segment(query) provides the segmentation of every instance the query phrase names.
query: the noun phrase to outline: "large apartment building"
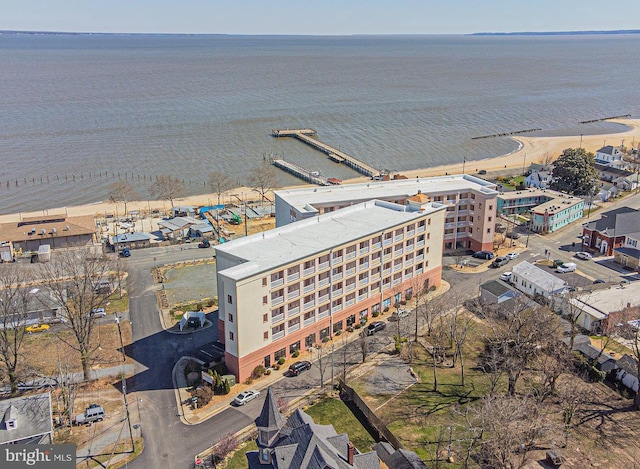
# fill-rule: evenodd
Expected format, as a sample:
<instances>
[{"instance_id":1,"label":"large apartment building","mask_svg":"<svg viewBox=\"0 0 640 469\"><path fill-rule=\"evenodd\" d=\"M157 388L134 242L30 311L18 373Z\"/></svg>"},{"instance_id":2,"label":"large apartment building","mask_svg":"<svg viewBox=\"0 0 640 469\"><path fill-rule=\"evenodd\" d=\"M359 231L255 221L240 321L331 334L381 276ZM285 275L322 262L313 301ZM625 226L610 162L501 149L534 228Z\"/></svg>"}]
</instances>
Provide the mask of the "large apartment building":
<instances>
[{"instance_id":1,"label":"large apartment building","mask_svg":"<svg viewBox=\"0 0 640 469\"><path fill-rule=\"evenodd\" d=\"M439 285L441 280L442 240L446 206L437 202L401 204L372 200L261 233L216 246L219 305L219 340L225 344L226 367L243 382L257 365L271 366L281 358L306 349L387 307L409 298L419 289Z\"/></svg>"},{"instance_id":2,"label":"large apartment building","mask_svg":"<svg viewBox=\"0 0 640 469\"><path fill-rule=\"evenodd\" d=\"M447 251L464 249L479 250L492 250L493 242L498 192L495 184L470 175L452 175L438 177L397 180L384 182L374 181L363 183L324 187L309 187L275 191L276 226L282 226L365 201L375 199L390 201L403 205L413 196L420 193L428 197L430 201L443 203L446 207L445 223L443 227L443 249Z\"/></svg>"}]
</instances>

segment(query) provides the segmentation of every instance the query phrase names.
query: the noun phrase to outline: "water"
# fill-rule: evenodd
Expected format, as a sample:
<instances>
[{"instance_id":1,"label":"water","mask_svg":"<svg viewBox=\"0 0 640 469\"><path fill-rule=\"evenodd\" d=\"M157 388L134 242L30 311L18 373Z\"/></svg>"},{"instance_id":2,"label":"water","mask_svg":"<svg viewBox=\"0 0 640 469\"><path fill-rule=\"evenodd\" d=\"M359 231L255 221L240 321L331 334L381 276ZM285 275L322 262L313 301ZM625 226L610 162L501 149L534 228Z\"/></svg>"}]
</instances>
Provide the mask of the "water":
<instances>
[{"instance_id":1,"label":"water","mask_svg":"<svg viewBox=\"0 0 640 469\"><path fill-rule=\"evenodd\" d=\"M187 195L207 192L206 175L213 170L224 171L243 184L265 154L272 153L325 175L343 179L359 175L295 140L270 138L272 128L314 127L320 139L379 168L402 170L487 158L515 151L516 143L509 138L471 139L477 136L541 127L545 135L592 134L622 130L612 123L578 125L579 121L624 114L636 117L640 94L637 84L640 68L634 54L640 49L640 35L608 36L481 37L463 36L402 37L327 37L60 35L0 35L0 199L3 213L51 208L107 200L110 185L117 177L133 179L141 199L149 198L149 179L168 173L185 179ZM299 180L279 171L279 184L298 184Z\"/></svg>"}]
</instances>

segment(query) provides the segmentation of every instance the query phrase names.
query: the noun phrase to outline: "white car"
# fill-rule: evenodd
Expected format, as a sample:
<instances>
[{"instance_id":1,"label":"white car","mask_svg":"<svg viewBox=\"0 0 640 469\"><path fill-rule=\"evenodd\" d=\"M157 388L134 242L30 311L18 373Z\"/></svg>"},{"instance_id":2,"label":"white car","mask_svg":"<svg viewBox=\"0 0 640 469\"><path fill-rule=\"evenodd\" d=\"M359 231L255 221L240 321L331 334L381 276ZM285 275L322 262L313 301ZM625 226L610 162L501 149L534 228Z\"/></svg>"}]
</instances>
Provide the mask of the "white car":
<instances>
[{"instance_id":1,"label":"white car","mask_svg":"<svg viewBox=\"0 0 640 469\"><path fill-rule=\"evenodd\" d=\"M260 393L259 391L255 390L248 390L241 393L237 396L236 397L233 402L237 405L240 406L245 404L250 401L259 397Z\"/></svg>"},{"instance_id":2,"label":"white car","mask_svg":"<svg viewBox=\"0 0 640 469\"><path fill-rule=\"evenodd\" d=\"M514 251L515 252L510 252L505 255L506 258L510 260L516 259L519 257L519 253Z\"/></svg>"},{"instance_id":3,"label":"white car","mask_svg":"<svg viewBox=\"0 0 640 469\"><path fill-rule=\"evenodd\" d=\"M575 256L576 257L583 260L588 260L592 259L592 255L591 254L587 252L582 251L576 253Z\"/></svg>"},{"instance_id":4,"label":"white car","mask_svg":"<svg viewBox=\"0 0 640 469\"><path fill-rule=\"evenodd\" d=\"M102 318L106 317L106 312L104 308L93 308L88 316L92 318Z\"/></svg>"},{"instance_id":5,"label":"white car","mask_svg":"<svg viewBox=\"0 0 640 469\"><path fill-rule=\"evenodd\" d=\"M499 278L504 281L509 281L511 276L512 276L512 272L505 272L501 274Z\"/></svg>"}]
</instances>

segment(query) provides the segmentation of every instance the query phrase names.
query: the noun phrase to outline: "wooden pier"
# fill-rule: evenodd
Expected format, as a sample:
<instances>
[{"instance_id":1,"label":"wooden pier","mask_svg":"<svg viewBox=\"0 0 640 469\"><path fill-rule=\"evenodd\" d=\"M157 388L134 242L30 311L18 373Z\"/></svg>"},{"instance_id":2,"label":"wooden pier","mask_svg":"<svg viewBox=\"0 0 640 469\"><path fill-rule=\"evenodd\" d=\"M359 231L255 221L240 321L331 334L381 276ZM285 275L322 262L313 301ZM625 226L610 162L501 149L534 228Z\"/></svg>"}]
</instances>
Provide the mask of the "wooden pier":
<instances>
[{"instance_id":1,"label":"wooden pier","mask_svg":"<svg viewBox=\"0 0 640 469\"><path fill-rule=\"evenodd\" d=\"M380 171L369 165L339 150L316 139L311 137L318 133L312 129L274 129L271 134L275 137L294 137L305 143L326 154L333 161L347 165L358 172L369 177L380 176Z\"/></svg>"},{"instance_id":2,"label":"wooden pier","mask_svg":"<svg viewBox=\"0 0 640 469\"><path fill-rule=\"evenodd\" d=\"M277 158L272 158L271 163L275 166L309 183L316 184L322 186L329 186L333 184L325 177L316 172L307 170L297 165L288 162L283 159Z\"/></svg>"}]
</instances>

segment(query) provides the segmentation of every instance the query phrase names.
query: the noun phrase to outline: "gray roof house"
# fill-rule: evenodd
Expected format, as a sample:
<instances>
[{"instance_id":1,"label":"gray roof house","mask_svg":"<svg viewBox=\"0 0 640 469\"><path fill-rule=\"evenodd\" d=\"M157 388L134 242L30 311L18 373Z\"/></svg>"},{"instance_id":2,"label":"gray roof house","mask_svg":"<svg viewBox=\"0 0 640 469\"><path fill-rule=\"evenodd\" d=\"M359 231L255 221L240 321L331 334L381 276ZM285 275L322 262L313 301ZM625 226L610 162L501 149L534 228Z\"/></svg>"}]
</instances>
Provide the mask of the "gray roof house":
<instances>
[{"instance_id":1,"label":"gray roof house","mask_svg":"<svg viewBox=\"0 0 640 469\"><path fill-rule=\"evenodd\" d=\"M601 371L608 372L618 368L615 358L610 355L591 345L591 343L582 342L580 343L574 344L574 350L578 352L594 364L595 367Z\"/></svg>"},{"instance_id":2,"label":"gray roof house","mask_svg":"<svg viewBox=\"0 0 640 469\"><path fill-rule=\"evenodd\" d=\"M490 280L480 285L480 297L482 302L488 304L499 304L514 298L520 296L520 292L519 292L506 283L498 280Z\"/></svg>"},{"instance_id":3,"label":"gray roof house","mask_svg":"<svg viewBox=\"0 0 640 469\"><path fill-rule=\"evenodd\" d=\"M374 448L380 458L389 468L398 469L427 469L426 464L421 460L417 454L402 448L395 450L392 445L386 442L380 442L375 445Z\"/></svg>"},{"instance_id":4,"label":"gray roof house","mask_svg":"<svg viewBox=\"0 0 640 469\"><path fill-rule=\"evenodd\" d=\"M13 444L52 444L53 427L51 397L50 393L43 393L32 396L13 398L0 401L0 416L2 420L0 424L0 445Z\"/></svg>"},{"instance_id":5,"label":"gray roof house","mask_svg":"<svg viewBox=\"0 0 640 469\"><path fill-rule=\"evenodd\" d=\"M532 297L539 295L549 299L564 292L567 285L565 281L555 276L550 271L538 267L526 261L523 261L513 267L510 282L516 289Z\"/></svg>"},{"instance_id":6,"label":"gray roof house","mask_svg":"<svg viewBox=\"0 0 640 469\"><path fill-rule=\"evenodd\" d=\"M176 217L168 220L162 220L157 223L164 238L179 236L183 237L187 236L191 227L197 225L202 224L202 222L190 216L184 216L180 217Z\"/></svg>"},{"instance_id":7,"label":"gray roof house","mask_svg":"<svg viewBox=\"0 0 640 469\"><path fill-rule=\"evenodd\" d=\"M280 413L273 392L268 388L266 398L260 415L255 421L258 431L257 445L259 450L246 452L249 469L261 468L296 469L300 468L315 469L380 469L380 461L375 451L360 453L349 440L347 433L338 435L332 425L319 425L314 423L312 418L298 408L288 419Z\"/></svg>"},{"instance_id":8,"label":"gray roof house","mask_svg":"<svg viewBox=\"0 0 640 469\"><path fill-rule=\"evenodd\" d=\"M610 145L602 147L595 152L595 163L605 165L610 164L615 161L619 161L623 160L623 153L617 148Z\"/></svg>"}]
</instances>

